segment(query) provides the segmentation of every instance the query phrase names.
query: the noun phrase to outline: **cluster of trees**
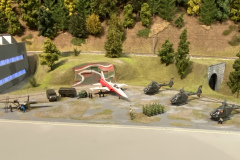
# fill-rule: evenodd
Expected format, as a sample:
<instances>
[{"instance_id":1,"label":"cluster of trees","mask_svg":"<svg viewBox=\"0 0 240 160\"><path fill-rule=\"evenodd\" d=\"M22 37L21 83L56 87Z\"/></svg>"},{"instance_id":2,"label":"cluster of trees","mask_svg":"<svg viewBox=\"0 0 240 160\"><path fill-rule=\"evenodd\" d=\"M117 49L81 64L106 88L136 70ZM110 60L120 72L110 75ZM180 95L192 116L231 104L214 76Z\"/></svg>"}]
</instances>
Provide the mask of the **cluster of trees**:
<instances>
[{"instance_id":1,"label":"cluster of trees","mask_svg":"<svg viewBox=\"0 0 240 160\"><path fill-rule=\"evenodd\" d=\"M156 103L151 104L147 105L146 105L142 107L143 114L144 114L150 117L151 116L152 116L164 113L164 106L160 104Z\"/></svg>"},{"instance_id":2,"label":"cluster of trees","mask_svg":"<svg viewBox=\"0 0 240 160\"><path fill-rule=\"evenodd\" d=\"M180 75L182 79L184 75L190 64L190 59L188 58L189 50L189 46L190 42L188 41L187 40L187 31L185 28L180 36L180 43L179 41L177 52L174 52L173 45L168 39L164 42L158 52L159 52L158 55L160 58L161 63L165 63L166 65L166 66L172 63L174 63L174 61L176 61L175 64L177 68L179 75Z\"/></svg>"},{"instance_id":3,"label":"cluster of trees","mask_svg":"<svg viewBox=\"0 0 240 160\"><path fill-rule=\"evenodd\" d=\"M176 9L178 7L184 7L189 15L199 16L199 20L205 24L209 25L216 21L222 22L228 19L229 17L236 22L240 20L240 0L53 0L55 1L49 0L17 0L18 6L22 20L26 22L26 24L30 29L39 30L39 35L46 37L55 38L57 31L62 31L67 30L75 36L79 38L85 38L89 34L96 35L101 32L101 27L100 22L106 19L110 19L111 15L118 14L119 9L123 9L124 16L124 20L123 24L125 28L132 28L134 23L133 12L141 19L143 25L147 27L151 24L151 17L157 15L168 21L172 21L175 17ZM23 31L18 19L18 15L16 14L16 10L13 10L11 0L1 0L0 3L0 25L0 33L7 32L11 34L18 34ZM178 27L181 26L182 17L176 22Z\"/></svg>"},{"instance_id":4,"label":"cluster of trees","mask_svg":"<svg viewBox=\"0 0 240 160\"><path fill-rule=\"evenodd\" d=\"M8 33L13 35L22 33L22 27L18 19L18 15L13 11L12 7L11 3L12 4L11 0L1 0L0 3L0 33L3 33L8 32Z\"/></svg>"}]
</instances>

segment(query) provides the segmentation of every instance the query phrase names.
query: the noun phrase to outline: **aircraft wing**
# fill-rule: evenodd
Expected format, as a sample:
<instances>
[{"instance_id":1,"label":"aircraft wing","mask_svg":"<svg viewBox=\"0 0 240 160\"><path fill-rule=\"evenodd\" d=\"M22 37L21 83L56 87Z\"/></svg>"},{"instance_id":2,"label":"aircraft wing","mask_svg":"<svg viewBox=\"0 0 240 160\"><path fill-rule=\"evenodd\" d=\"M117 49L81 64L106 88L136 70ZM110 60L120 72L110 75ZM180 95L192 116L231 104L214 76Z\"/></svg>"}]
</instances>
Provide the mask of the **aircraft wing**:
<instances>
[{"instance_id":1,"label":"aircraft wing","mask_svg":"<svg viewBox=\"0 0 240 160\"><path fill-rule=\"evenodd\" d=\"M102 85L99 83L94 83L96 84L92 84L95 85Z\"/></svg>"},{"instance_id":2,"label":"aircraft wing","mask_svg":"<svg viewBox=\"0 0 240 160\"><path fill-rule=\"evenodd\" d=\"M94 88L90 88L92 91L97 90L102 90L111 91L106 87L96 87Z\"/></svg>"}]
</instances>

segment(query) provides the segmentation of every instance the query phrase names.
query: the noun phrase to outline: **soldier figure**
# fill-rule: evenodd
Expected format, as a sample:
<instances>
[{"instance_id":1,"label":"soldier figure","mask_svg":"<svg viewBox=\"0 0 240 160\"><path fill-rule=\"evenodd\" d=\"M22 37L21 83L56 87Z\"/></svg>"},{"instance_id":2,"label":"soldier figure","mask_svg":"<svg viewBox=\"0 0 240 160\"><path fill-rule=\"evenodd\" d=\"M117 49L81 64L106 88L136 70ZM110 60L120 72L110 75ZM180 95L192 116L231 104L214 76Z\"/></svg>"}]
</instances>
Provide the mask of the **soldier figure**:
<instances>
[{"instance_id":1,"label":"soldier figure","mask_svg":"<svg viewBox=\"0 0 240 160\"><path fill-rule=\"evenodd\" d=\"M223 123L223 119L221 117L218 122L218 124L222 124Z\"/></svg>"}]
</instances>

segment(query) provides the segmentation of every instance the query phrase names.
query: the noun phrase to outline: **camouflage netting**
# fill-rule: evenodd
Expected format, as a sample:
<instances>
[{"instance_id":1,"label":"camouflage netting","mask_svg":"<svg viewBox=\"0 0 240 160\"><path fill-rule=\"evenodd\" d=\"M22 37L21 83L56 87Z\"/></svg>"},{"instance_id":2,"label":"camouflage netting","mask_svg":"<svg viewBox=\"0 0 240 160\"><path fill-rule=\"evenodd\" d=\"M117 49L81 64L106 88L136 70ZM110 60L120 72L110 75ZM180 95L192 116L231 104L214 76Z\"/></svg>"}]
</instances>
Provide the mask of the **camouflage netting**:
<instances>
[{"instance_id":1,"label":"camouflage netting","mask_svg":"<svg viewBox=\"0 0 240 160\"><path fill-rule=\"evenodd\" d=\"M97 83L99 83L101 71L103 71L105 78L108 81L115 82L115 72L113 64L103 62L101 63L94 63L82 64L74 68L75 74L75 78L73 86L79 86L92 84Z\"/></svg>"}]
</instances>

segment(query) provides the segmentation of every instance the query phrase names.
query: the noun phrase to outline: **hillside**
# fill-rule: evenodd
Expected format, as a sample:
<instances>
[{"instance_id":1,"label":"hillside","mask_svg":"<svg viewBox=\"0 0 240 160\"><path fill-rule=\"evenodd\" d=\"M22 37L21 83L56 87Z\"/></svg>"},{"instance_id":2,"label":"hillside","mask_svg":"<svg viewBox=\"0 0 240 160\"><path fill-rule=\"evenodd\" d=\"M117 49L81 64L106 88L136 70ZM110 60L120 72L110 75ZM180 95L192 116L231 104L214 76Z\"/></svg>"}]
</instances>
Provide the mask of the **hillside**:
<instances>
[{"instance_id":1,"label":"hillside","mask_svg":"<svg viewBox=\"0 0 240 160\"><path fill-rule=\"evenodd\" d=\"M184 27L181 29L179 29L173 25L174 21L171 23L162 31L157 34L157 38L155 40L156 43L155 50L156 55L158 50L164 41L168 38L174 44L174 48L176 51L179 40L179 37L182 32L184 28L187 28L188 41L190 41L190 54L194 55L223 56L234 57L239 50L239 46L234 47L228 44L228 40L229 42L235 34L239 34L237 30L232 31L229 35L225 36L222 34L225 30L229 29L229 26L238 26L233 22L229 20L223 23L217 22L211 25L210 29L206 29L206 27L202 26L197 18L192 16L184 15ZM62 51L71 51L75 48L79 48L83 51L104 51L104 44L106 37L108 27L106 21L102 22L103 32L100 37L95 37L90 35L86 40L86 43L80 47L72 45L70 42L73 38L71 34L67 32L59 33L57 37L53 40L57 47ZM132 53L152 53L152 38L150 37L146 39L141 37L137 36L138 31L144 28L140 22L136 22L132 29L126 29L126 39L123 45L123 52ZM21 38L30 34L32 34L33 38L29 40L33 43L27 46L27 51L39 51L43 50L43 39L41 36L37 36L39 31L32 31L27 28L22 36L14 36L19 41L21 41ZM163 24L169 23L168 22L158 17L153 21L155 21L156 31ZM26 27L23 21L20 22Z\"/></svg>"},{"instance_id":2,"label":"hillside","mask_svg":"<svg viewBox=\"0 0 240 160\"><path fill-rule=\"evenodd\" d=\"M57 90L59 87L68 86L72 86L74 79L74 74L73 67L85 63L106 62L114 64L115 69L116 73L116 78L118 83L125 83L129 85L146 86L153 80L160 82L165 82L170 80L170 78L174 77L174 84L173 89L180 90L183 86L186 91L196 91L199 85L203 85L203 90L204 96L207 96L224 99L226 97L230 100L240 103L240 100L235 98L237 95L232 95L230 90L226 84L229 78L224 78L223 82L220 89L219 93L212 91L208 85L207 74L208 65L216 63L221 62L220 60L211 60L192 59L192 66L188 72L185 78L181 80L179 75L177 74L177 70L174 64L172 64L166 67L164 64L161 64L159 58L153 57L146 57L138 56L124 57L117 59L106 58L102 55L96 55L82 54L78 56L65 55L58 61L53 71L49 72L49 68L46 66L42 66L38 64L37 70L35 74L35 78L37 79L38 87L32 88L29 83L28 83L19 90L12 93L13 94L24 94L34 92L44 92L48 88L53 88ZM225 62L227 63L227 69L225 73L225 77L228 77L231 70L230 68L233 64L233 60Z\"/></svg>"}]
</instances>

